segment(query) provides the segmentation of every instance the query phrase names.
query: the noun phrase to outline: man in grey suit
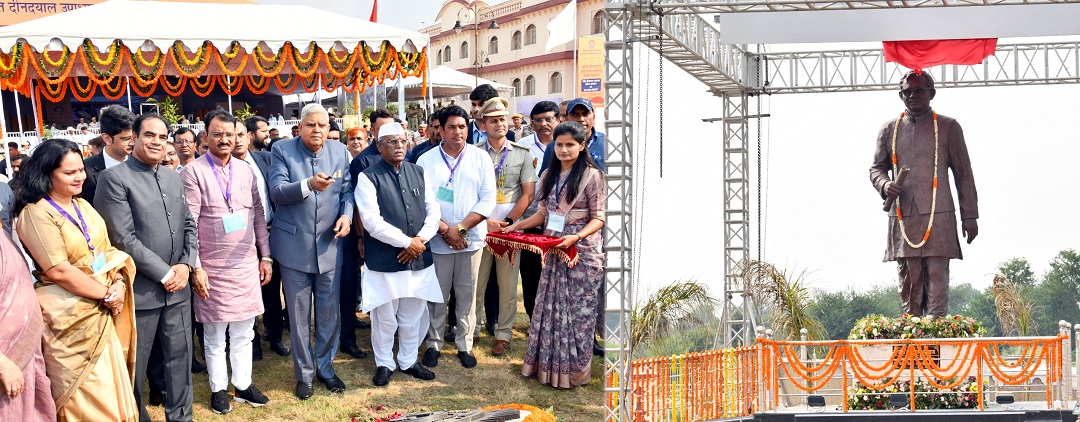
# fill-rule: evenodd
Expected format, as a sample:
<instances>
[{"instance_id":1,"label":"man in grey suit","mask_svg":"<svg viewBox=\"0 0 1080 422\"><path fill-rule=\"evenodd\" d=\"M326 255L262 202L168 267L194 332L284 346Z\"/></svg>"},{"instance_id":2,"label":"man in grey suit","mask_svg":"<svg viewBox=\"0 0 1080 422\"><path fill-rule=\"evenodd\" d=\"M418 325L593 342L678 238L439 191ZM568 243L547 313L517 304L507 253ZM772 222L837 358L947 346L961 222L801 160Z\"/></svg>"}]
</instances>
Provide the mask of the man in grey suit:
<instances>
[{"instance_id":1,"label":"man in grey suit","mask_svg":"<svg viewBox=\"0 0 1080 422\"><path fill-rule=\"evenodd\" d=\"M159 165L165 154L168 132L164 118L154 113L146 113L135 119L133 126L136 136L132 158L101 173L94 202L95 207L105 220L112 244L132 256L138 270L132 286L134 292L138 338L134 385L141 421L150 421L141 393L147 377L147 364L155 337L161 345L164 355L166 373L165 416L168 421L192 421L192 395L191 364L192 346L190 289L187 282L192 268L198 267L196 226L188 211L180 174ZM195 277L206 277L197 273Z\"/></svg>"},{"instance_id":2,"label":"man in grey suit","mask_svg":"<svg viewBox=\"0 0 1080 422\"><path fill-rule=\"evenodd\" d=\"M339 239L349 233L354 206L353 189L349 172L349 154L345 146L338 142L326 142L329 126L328 112L319 104L308 104L301 112L299 136L274 143L268 183L269 195L276 207L270 238L271 253L280 264L283 290L289 315L297 398L306 399L312 395L312 378L317 377L332 392L343 392L346 386L336 375L332 364L339 344L340 313L339 308L340 278L336 269L341 265L337 251ZM310 346L311 308L315 308L315 346Z\"/></svg>"}]
</instances>

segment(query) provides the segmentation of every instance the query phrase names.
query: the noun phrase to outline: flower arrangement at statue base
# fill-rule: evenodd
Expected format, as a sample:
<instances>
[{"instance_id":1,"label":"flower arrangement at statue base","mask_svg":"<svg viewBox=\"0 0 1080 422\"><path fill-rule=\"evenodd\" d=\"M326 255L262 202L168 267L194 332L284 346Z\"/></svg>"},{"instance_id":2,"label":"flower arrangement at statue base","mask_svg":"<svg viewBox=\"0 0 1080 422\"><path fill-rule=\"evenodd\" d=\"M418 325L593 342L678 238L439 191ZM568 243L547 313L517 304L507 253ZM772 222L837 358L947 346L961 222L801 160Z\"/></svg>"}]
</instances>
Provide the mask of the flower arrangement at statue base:
<instances>
[{"instance_id":1,"label":"flower arrangement at statue base","mask_svg":"<svg viewBox=\"0 0 1080 422\"><path fill-rule=\"evenodd\" d=\"M945 389L936 389L925 380L915 379L915 409L972 409L978 407L978 382L975 377L970 377L953 388ZM856 384L847 397L848 406L849 410L891 410L890 395L898 393L911 393L911 381L898 381L888 387L877 389L870 388L860 383ZM953 384L956 379L949 379L946 384Z\"/></svg>"},{"instance_id":2,"label":"flower arrangement at statue base","mask_svg":"<svg viewBox=\"0 0 1080 422\"><path fill-rule=\"evenodd\" d=\"M918 317L905 314L898 317L888 317L878 314L871 314L857 321L848 338L850 340L889 339L921 339L981 337L987 332L981 323L972 318L959 315L948 315L936 318L930 317Z\"/></svg>"}]
</instances>

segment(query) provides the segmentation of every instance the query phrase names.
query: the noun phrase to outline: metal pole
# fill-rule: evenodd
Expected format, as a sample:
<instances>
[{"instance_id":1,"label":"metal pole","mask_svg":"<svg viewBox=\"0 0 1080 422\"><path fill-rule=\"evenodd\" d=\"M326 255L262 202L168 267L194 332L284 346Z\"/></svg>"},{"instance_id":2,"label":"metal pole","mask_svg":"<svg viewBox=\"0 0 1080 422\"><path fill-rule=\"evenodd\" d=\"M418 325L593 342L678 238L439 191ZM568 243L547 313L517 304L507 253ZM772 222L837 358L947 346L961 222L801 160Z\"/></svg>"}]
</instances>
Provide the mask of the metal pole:
<instances>
[{"instance_id":1,"label":"metal pole","mask_svg":"<svg viewBox=\"0 0 1080 422\"><path fill-rule=\"evenodd\" d=\"M128 107L130 112L134 113L131 97L130 82L130 77L125 77L125 84L127 96L128 103Z\"/></svg>"},{"instance_id":2,"label":"metal pole","mask_svg":"<svg viewBox=\"0 0 1080 422\"><path fill-rule=\"evenodd\" d=\"M228 110L229 114L233 114L232 95L226 90L227 95L228 99ZM231 76L227 75L226 76L227 86L232 84L231 83Z\"/></svg>"},{"instance_id":3,"label":"metal pole","mask_svg":"<svg viewBox=\"0 0 1080 422\"><path fill-rule=\"evenodd\" d=\"M399 117L403 122L407 122L405 99L405 93L403 83L403 77L399 75L398 80L397 89L398 105L399 109L398 113Z\"/></svg>"},{"instance_id":4,"label":"metal pole","mask_svg":"<svg viewBox=\"0 0 1080 422\"><path fill-rule=\"evenodd\" d=\"M18 127L20 135L24 132L23 119L23 115L21 112L21 108L19 96L19 91L15 90L17 91L13 91L13 95L15 102L15 106L16 110Z\"/></svg>"},{"instance_id":5,"label":"metal pole","mask_svg":"<svg viewBox=\"0 0 1080 422\"><path fill-rule=\"evenodd\" d=\"M35 123L35 127L38 134L39 138L44 135L44 129L43 122L41 122L41 114L40 105L36 98L36 89L34 85L32 78L30 82L31 94L30 99L31 99L34 115Z\"/></svg>"},{"instance_id":6,"label":"metal pole","mask_svg":"<svg viewBox=\"0 0 1080 422\"><path fill-rule=\"evenodd\" d=\"M474 61L474 88L478 87L479 70L480 64L478 40L479 22L479 18L475 4L472 7L474 26Z\"/></svg>"}]
</instances>

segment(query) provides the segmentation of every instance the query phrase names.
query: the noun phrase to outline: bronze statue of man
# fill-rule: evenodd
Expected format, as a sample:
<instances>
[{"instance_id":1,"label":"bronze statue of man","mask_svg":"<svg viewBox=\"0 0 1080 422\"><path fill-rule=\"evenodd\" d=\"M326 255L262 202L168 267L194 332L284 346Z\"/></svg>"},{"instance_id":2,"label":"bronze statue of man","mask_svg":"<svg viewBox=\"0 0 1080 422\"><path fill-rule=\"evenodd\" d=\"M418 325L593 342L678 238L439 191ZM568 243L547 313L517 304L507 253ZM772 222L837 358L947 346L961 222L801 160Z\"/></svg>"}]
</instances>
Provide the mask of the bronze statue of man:
<instances>
[{"instance_id":1,"label":"bronze statue of man","mask_svg":"<svg viewBox=\"0 0 1080 422\"><path fill-rule=\"evenodd\" d=\"M879 132L870 177L873 186L886 202L888 209L888 234L884 261L897 261L902 311L913 316L929 315L935 317L947 315L949 288L949 259L962 259L954 205L947 172L951 169L957 192L963 232L969 245L978 234L978 217L977 194L967 148L961 127L954 119L934 113L929 102L937 95L930 74L911 71L905 74L901 82L899 96L907 108L899 117L885 123Z\"/></svg>"}]
</instances>

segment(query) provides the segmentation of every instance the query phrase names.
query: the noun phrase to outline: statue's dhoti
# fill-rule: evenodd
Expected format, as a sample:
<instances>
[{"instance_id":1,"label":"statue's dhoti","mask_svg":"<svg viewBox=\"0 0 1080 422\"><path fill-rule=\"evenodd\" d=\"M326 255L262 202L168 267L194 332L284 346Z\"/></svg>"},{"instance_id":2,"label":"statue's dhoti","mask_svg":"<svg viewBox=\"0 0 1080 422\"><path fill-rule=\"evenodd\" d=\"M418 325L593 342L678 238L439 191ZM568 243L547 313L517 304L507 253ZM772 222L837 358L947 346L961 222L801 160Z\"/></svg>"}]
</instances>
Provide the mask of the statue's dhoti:
<instances>
[{"instance_id":1,"label":"statue's dhoti","mask_svg":"<svg viewBox=\"0 0 1080 422\"><path fill-rule=\"evenodd\" d=\"M914 316L928 315L935 317L943 316L947 313L949 289L949 257L913 257L911 258L897 258L900 286L899 290L901 301L902 312Z\"/></svg>"}]
</instances>

